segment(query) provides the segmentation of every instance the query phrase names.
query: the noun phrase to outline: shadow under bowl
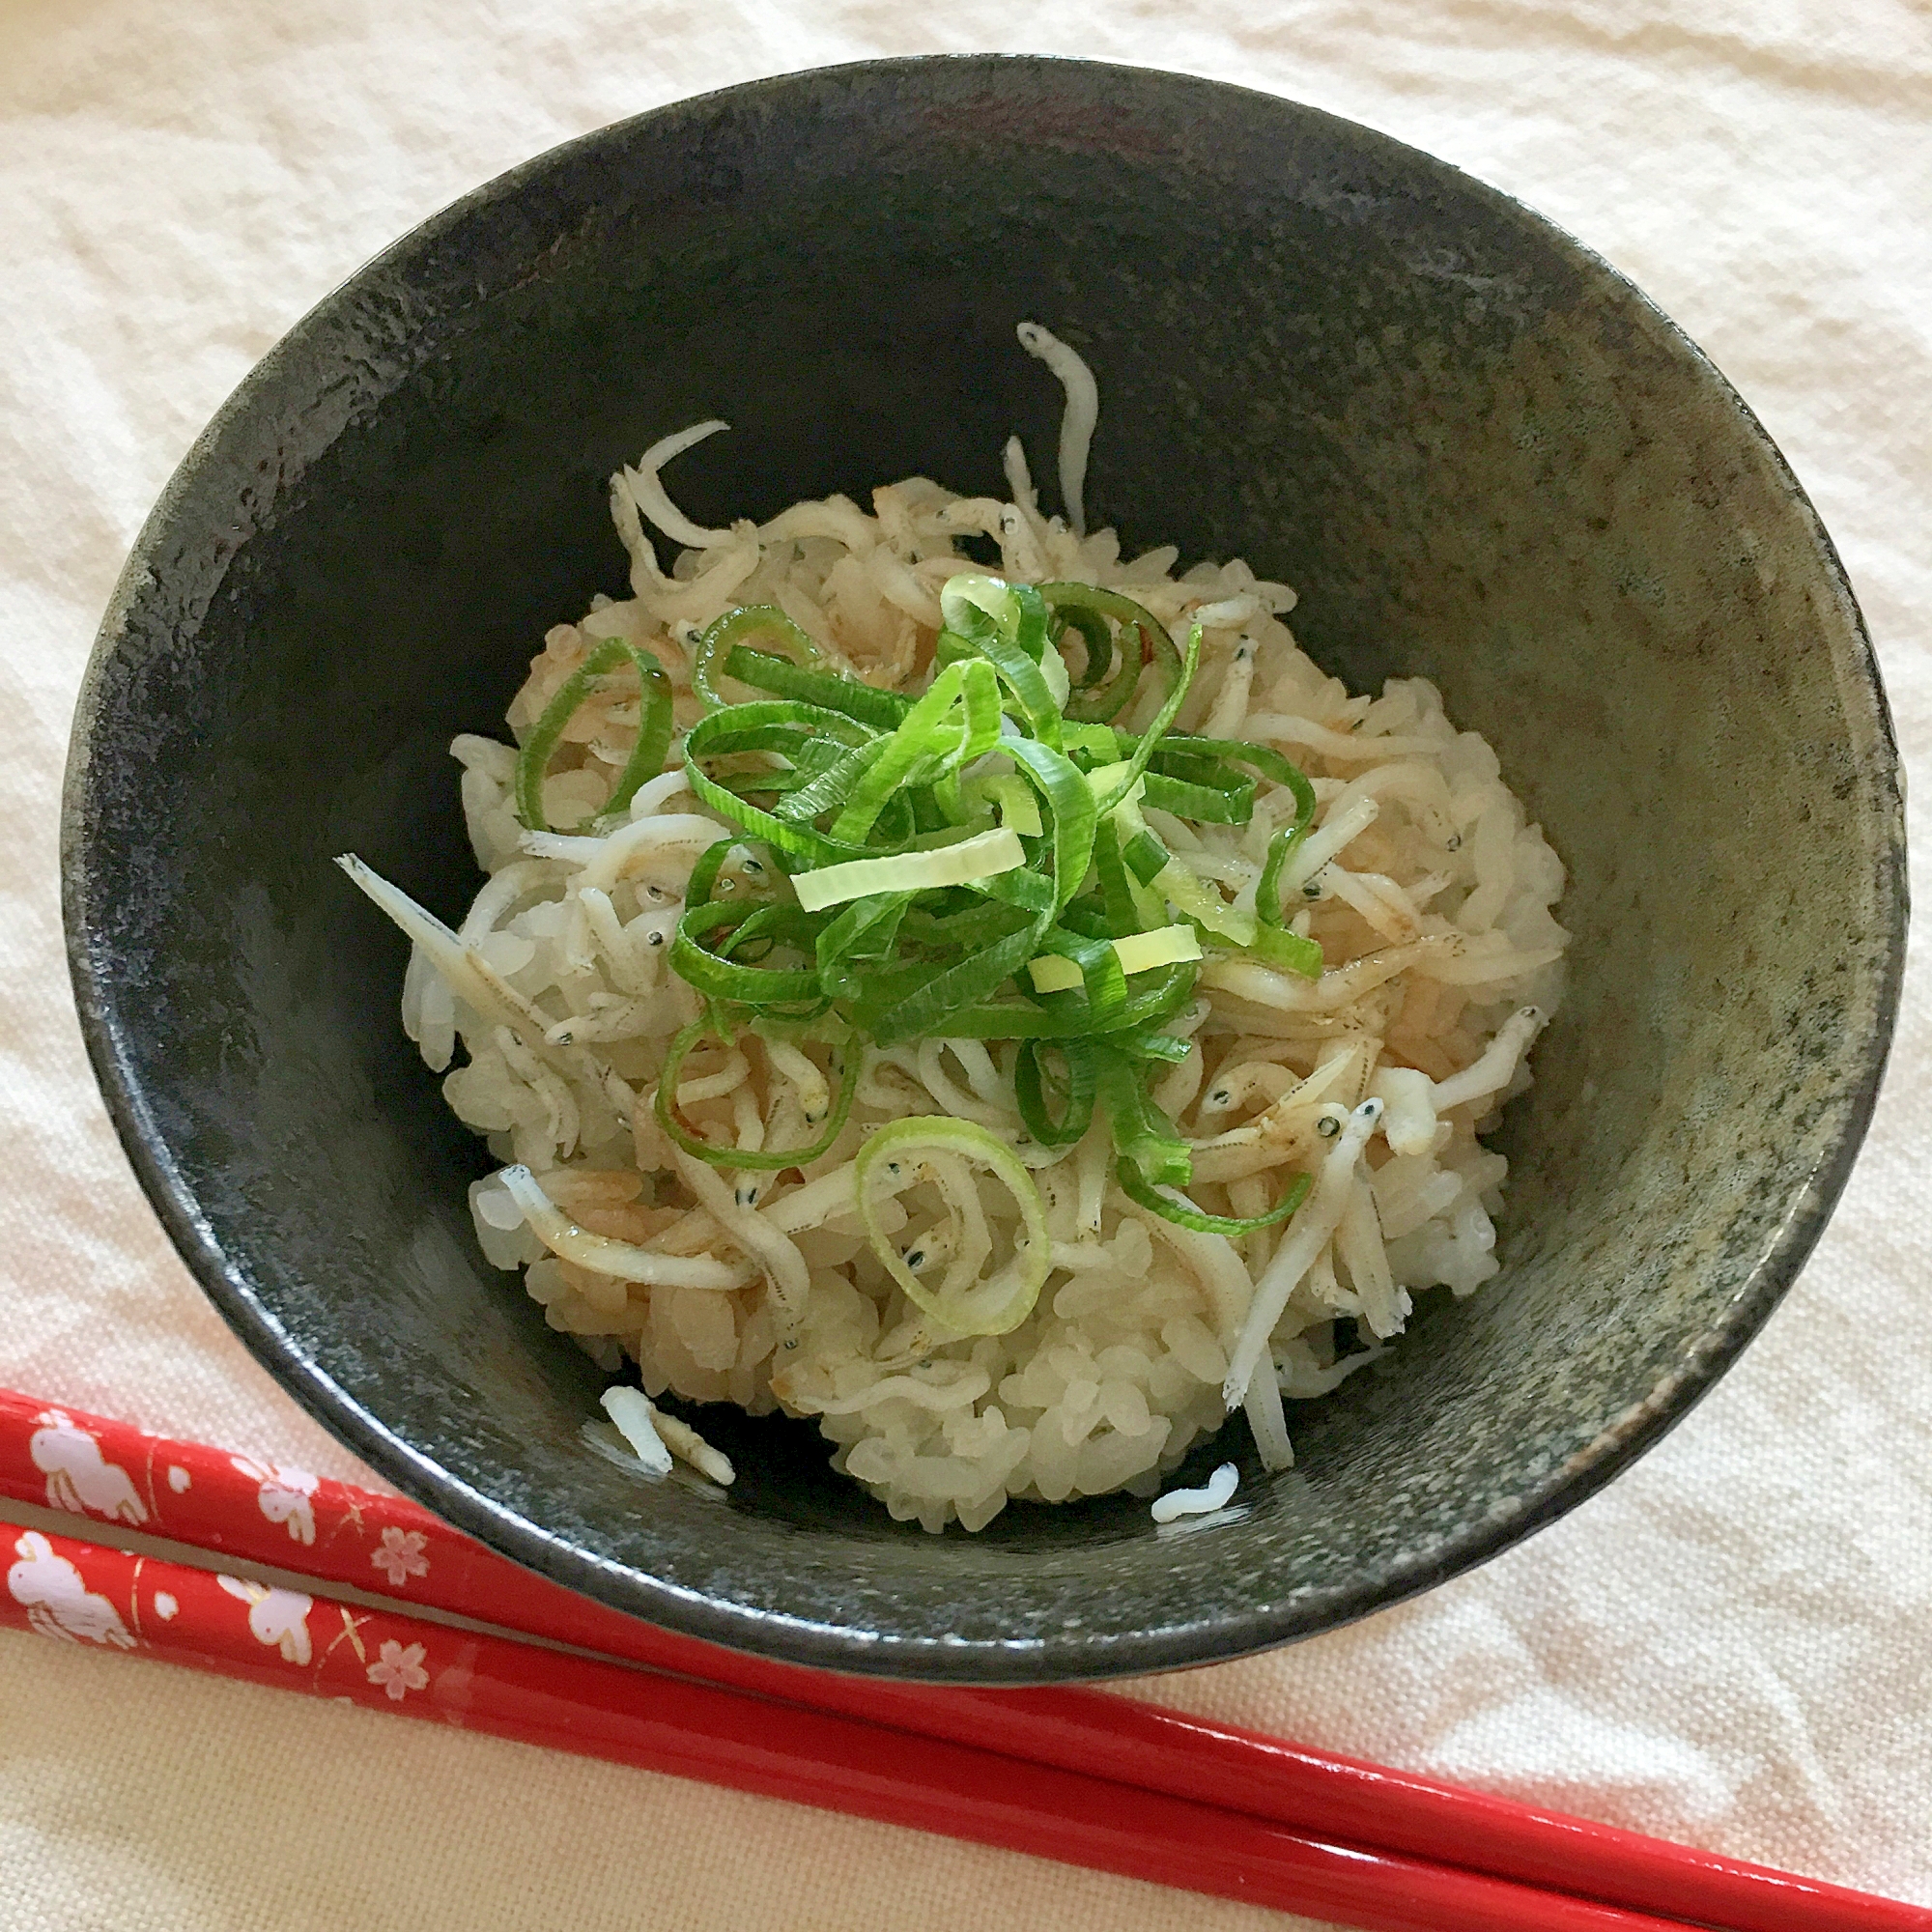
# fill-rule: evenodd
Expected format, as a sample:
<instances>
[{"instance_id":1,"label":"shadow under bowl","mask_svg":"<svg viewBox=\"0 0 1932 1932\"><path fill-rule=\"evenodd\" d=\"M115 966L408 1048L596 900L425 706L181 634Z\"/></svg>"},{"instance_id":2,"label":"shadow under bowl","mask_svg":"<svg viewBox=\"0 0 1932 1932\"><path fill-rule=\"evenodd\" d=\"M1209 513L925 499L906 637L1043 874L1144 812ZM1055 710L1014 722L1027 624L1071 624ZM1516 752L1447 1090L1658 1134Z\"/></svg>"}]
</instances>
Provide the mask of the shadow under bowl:
<instances>
[{"instance_id":1,"label":"shadow under bowl","mask_svg":"<svg viewBox=\"0 0 1932 1932\"><path fill-rule=\"evenodd\" d=\"M1679 1418L1763 1322L1818 1234L1869 1117L1896 1005L1906 915L1898 765L1867 639L1830 543L1775 447L1700 353L1606 264L1511 200L1383 136L1277 99L1158 72L978 56L869 65L764 81L642 116L537 158L426 223L327 299L250 376L185 461L140 538L101 632L74 729L63 846L71 955L88 1044L132 1162L187 1261L245 1342L298 1400L394 1484L502 1552L621 1609L720 1642L846 1669L969 1682L1056 1680L1195 1664L1331 1628L1468 1568L1581 1500ZM1264 1475L1238 1422L1187 1467L1237 1456L1243 1484L1230 1519L1161 1534L1132 1498L1010 1509L978 1537L907 1528L830 1468L810 1426L704 1413L742 1473L734 1490L637 1485L580 1441L603 1378L473 1246L464 1187L490 1164L398 1032L404 945L328 863L352 848L447 919L475 889L446 746L457 731L494 732L545 629L625 585L604 479L667 429L720 414L734 427L681 461L679 497L707 524L918 471L968 492L998 491L1004 438L1052 449L1059 390L1012 337L1030 316L1065 334L1097 369L1104 405L1087 497L1130 550L1167 542L1296 584L1303 644L1355 690L1420 673L1480 732L1570 868L1571 991L1501 1139L1513 1166L1496 1279L1465 1303L1437 1291L1385 1361L1292 1417L1297 1466Z\"/></svg>"}]
</instances>

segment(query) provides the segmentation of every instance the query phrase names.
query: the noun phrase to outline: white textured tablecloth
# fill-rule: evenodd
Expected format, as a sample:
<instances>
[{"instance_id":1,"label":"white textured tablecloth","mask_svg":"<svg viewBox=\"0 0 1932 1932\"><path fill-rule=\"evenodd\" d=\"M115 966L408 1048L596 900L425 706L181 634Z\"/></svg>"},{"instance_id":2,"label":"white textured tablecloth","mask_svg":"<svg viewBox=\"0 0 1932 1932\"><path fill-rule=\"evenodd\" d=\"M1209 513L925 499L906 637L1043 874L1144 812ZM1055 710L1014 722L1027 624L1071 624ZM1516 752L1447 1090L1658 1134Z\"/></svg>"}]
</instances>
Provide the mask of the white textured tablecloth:
<instances>
[{"instance_id":1,"label":"white textured tablecloth","mask_svg":"<svg viewBox=\"0 0 1932 1932\"><path fill-rule=\"evenodd\" d=\"M1279 91L1385 128L1522 196L1631 272L1717 358L1783 446L1841 547L1877 640L1908 758L1932 781L1932 570L1926 550L1932 464L1932 18L1921 0L1353 0L1287 5L1242 0L854 0L815 6L693 0L385 7L369 0L0 0L0 882L1 1380L75 1404L355 1478L355 1462L295 1410L226 1333L171 1252L123 1163L85 1067L61 958L56 889L57 788L72 699L99 613L144 512L210 412L286 327L372 252L467 188L566 136L679 96L762 73L889 52L1034 49L1179 68ZM1478 1573L1342 1634L1148 1688L1161 1699L1814 1874L1932 1902L1932 1037L1921 946L1889 1084L1861 1167L1815 1259L1758 1344L1679 1432L1580 1512ZM1266 1915L1024 1859L8 1634L0 1635L0 1925L15 1928L676 1928L745 1922L783 1928L1261 1926ZM1920 903L1932 830L1915 818Z\"/></svg>"}]
</instances>

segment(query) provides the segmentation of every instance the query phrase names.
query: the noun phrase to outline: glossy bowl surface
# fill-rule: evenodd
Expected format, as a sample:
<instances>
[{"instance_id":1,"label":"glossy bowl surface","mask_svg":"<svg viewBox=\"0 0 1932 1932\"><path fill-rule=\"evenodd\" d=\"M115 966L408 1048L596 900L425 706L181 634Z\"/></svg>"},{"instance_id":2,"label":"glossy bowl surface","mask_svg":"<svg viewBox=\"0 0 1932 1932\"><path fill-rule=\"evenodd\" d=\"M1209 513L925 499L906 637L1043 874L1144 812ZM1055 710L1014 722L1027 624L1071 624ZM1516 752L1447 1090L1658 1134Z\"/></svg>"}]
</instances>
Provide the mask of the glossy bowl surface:
<instances>
[{"instance_id":1,"label":"glossy bowl surface","mask_svg":"<svg viewBox=\"0 0 1932 1932\"><path fill-rule=\"evenodd\" d=\"M1331 1628L1468 1568L1581 1500L1668 1428L1745 1345L1788 1285L1837 1194L1874 1101L1897 996L1905 915L1898 764L1866 638L1833 551L1778 452L1695 347L1606 264L1513 201L1388 138L1281 99L1159 72L980 56L862 66L767 80L645 115L540 156L427 222L321 304L250 376L188 456L142 534L104 624L74 730L64 847L71 962L90 1048L129 1155L178 1244L238 1332L297 1398L397 1486L509 1555L623 1609L717 1641L847 1669L972 1682L1057 1680L1198 1663ZM1142 1501L1011 1508L980 1537L905 1528L831 1469L813 1429L704 1413L743 1474L734 1490L637 1485L580 1442L603 1378L472 1245L464 1186L488 1164L397 1029L404 944L327 862L353 848L447 918L475 889L446 745L456 731L493 731L545 629L625 582L604 478L668 428L721 414L734 427L680 462L678 496L706 524L916 472L992 492L1010 430L1049 471L1059 392L1012 338L1027 316L1062 331L1097 368L1104 405L1087 498L1128 545L1239 555L1299 588L1298 636L1356 690L1409 672L1436 679L1457 721L1485 734L1571 869L1572 990L1502 1139L1513 1165L1498 1278L1463 1304L1438 1291L1384 1364L1293 1416L1297 1466L1264 1477L1237 1422L1188 1465L1241 1460L1236 1520L1157 1533Z\"/></svg>"}]
</instances>

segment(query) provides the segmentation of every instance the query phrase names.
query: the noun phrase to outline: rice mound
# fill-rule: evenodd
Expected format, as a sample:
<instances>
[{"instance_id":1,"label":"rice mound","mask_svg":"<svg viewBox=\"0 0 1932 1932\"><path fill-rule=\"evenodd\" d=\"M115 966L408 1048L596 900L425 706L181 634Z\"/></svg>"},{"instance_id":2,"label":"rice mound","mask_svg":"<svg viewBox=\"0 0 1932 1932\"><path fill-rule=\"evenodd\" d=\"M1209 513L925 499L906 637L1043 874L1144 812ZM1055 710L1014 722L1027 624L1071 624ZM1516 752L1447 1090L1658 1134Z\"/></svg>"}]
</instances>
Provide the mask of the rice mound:
<instances>
[{"instance_id":1,"label":"rice mound","mask_svg":"<svg viewBox=\"0 0 1932 1932\"><path fill-rule=\"evenodd\" d=\"M611 1372L635 1357L647 1392L816 1418L841 1467L902 1520L979 1530L1015 1496L1052 1502L1123 1490L1145 1496L1228 1417L1222 1382L1256 1283L1295 1222L1234 1239L1186 1231L1133 1204L1113 1182L1106 1122L1065 1151L1029 1143L1012 1099L1012 1043L966 1041L867 1049L851 1122L826 1154L802 1170L718 1177L664 1139L648 1104L668 1039L699 1011L696 995L663 964L694 862L726 827L686 792L676 763L639 793L615 839L525 833L511 807L512 749L461 737L462 803L484 884L459 936L548 1023L548 1058L463 1003L418 949L404 985L404 1024L439 1071L451 1106L504 1161L522 1162L579 1227L666 1255L715 1255L742 1263L737 1288L642 1287L550 1253L494 1176L470 1189L477 1235L492 1263L523 1273L548 1320ZM1345 1111L1375 1094L1386 1108L1350 1179L1347 1211L1296 1283L1267 1343L1276 1375L1247 1404L1267 1461L1290 1460L1279 1402L1318 1398L1383 1352L1425 1288L1469 1295L1490 1277L1507 1162L1480 1135L1528 1080L1527 1042L1560 995L1562 864L1504 782L1490 745L1452 724L1433 685L1391 678L1378 696L1353 696L1302 653L1284 620L1294 596L1236 561L1175 571L1172 548L1123 561L1112 531L1082 535L1040 512L1016 442L1009 448L1009 500L964 499L917 477L874 491L869 513L844 497L797 504L764 526L697 529L671 507L655 471L686 433L613 478L612 512L631 557L633 594L552 630L507 717L524 737L563 680L602 639L624 639L656 655L671 680L680 732L702 714L690 683L691 643L734 605L777 603L842 668L880 687L918 687L929 663L945 580L989 566L960 548L972 540L1009 581L1078 580L1125 590L1183 639L1203 625L1203 665L1175 728L1278 747L1309 773L1321 804L1295 926L1321 941L1329 970L1314 984L1239 960L1209 960L1191 1009L1168 1025L1193 1044L1154 1092L1196 1148L1195 1200L1215 1213L1259 1213L1296 1172L1318 1173ZM872 1251L840 1182L866 1134L885 1122L923 1113L979 1121L1016 1148L1045 1200L1055 1265L1030 1318L999 1337L934 1339ZM829 1047L772 1046L750 1035L686 1061L677 1104L696 1131L741 1146L792 1144L813 1087L836 1080ZM544 790L552 825L587 823L610 796L639 724L638 678L615 672L571 720ZM1247 907L1287 796L1264 784L1250 827L1188 827L1153 810L1146 814L1172 850ZM916 1271L944 1260L949 1211L935 1184L920 1183L880 1209ZM790 1241L810 1278L795 1347L781 1347L766 1256ZM996 1186L982 1198L995 1244L1012 1242L1016 1208ZM668 577L660 571L644 517L685 546ZM1122 723L1145 723L1158 694L1146 693Z\"/></svg>"}]
</instances>

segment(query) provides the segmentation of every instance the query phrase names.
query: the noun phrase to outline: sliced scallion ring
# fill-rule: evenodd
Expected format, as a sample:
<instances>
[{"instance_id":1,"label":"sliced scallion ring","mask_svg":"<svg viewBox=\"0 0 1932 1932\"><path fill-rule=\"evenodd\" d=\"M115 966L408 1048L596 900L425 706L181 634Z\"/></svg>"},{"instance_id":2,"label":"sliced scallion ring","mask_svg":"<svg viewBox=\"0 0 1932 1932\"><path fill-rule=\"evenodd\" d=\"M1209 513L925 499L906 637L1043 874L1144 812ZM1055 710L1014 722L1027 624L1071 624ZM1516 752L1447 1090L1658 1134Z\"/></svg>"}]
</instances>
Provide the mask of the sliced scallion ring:
<instances>
[{"instance_id":1,"label":"sliced scallion ring","mask_svg":"<svg viewBox=\"0 0 1932 1932\"><path fill-rule=\"evenodd\" d=\"M592 680L630 659L639 676L641 712L638 738L603 812L621 813L640 786L662 770L672 727L669 681L655 657L615 638L598 645L557 689L518 755L513 779L517 816L527 830L541 833L551 831L543 806L543 782L563 729L589 695Z\"/></svg>"},{"instance_id":2,"label":"sliced scallion ring","mask_svg":"<svg viewBox=\"0 0 1932 1932\"><path fill-rule=\"evenodd\" d=\"M855 1161L854 1187L859 1217L876 1257L911 1301L952 1336L1006 1334L1031 1315L1050 1268L1051 1251L1043 1203L1030 1174L1010 1148L981 1125L950 1117L913 1117L891 1122L868 1139ZM876 1206L881 1181L895 1194L917 1182L923 1152L954 1155L991 1174L1020 1208L1021 1228L1012 1256L985 1279L959 1283L951 1267L934 1290L911 1271L882 1227Z\"/></svg>"},{"instance_id":3,"label":"sliced scallion ring","mask_svg":"<svg viewBox=\"0 0 1932 1932\"><path fill-rule=\"evenodd\" d=\"M679 1071L690 1052L707 1036L729 1045L731 1034L710 1013L681 1030L670 1041L659 1078L652 1110L658 1123L678 1148L713 1165L732 1169L771 1171L809 1164L826 1153L845 1127L854 1103L862 1056L856 1041L845 1045L839 1083L824 1126L810 1143L794 1148L745 1150L724 1147L691 1133L676 1117L674 1100Z\"/></svg>"},{"instance_id":4,"label":"sliced scallion ring","mask_svg":"<svg viewBox=\"0 0 1932 1932\"><path fill-rule=\"evenodd\" d=\"M823 656L814 640L777 605L737 607L722 615L701 635L692 652L692 683L699 697L714 711L727 706L728 702L714 687L713 670L722 668L721 660L746 639L763 635L779 642L787 656L804 668L820 665Z\"/></svg>"}]
</instances>

